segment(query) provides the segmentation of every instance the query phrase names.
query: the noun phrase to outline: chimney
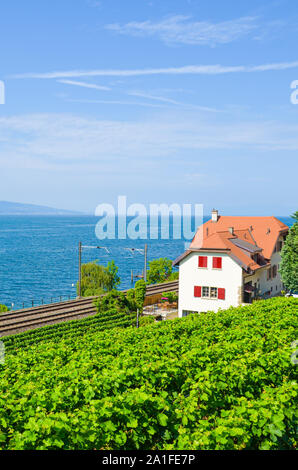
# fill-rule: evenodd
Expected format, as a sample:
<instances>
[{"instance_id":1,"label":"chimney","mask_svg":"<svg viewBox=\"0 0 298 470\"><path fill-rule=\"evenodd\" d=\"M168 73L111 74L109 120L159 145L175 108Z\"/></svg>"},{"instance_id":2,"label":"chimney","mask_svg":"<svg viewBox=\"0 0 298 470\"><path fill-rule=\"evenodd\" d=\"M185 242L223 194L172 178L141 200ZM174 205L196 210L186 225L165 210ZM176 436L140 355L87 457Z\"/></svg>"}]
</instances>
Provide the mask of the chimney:
<instances>
[{"instance_id":1,"label":"chimney","mask_svg":"<svg viewBox=\"0 0 298 470\"><path fill-rule=\"evenodd\" d=\"M234 227L229 227L229 229L228 229L231 234L234 235Z\"/></svg>"},{"instance_id":2,"label":"chimney","mask_svg":"<svg viewBox=\"0 0 298 470\"><path fill-rule=\"evenodd\" d=\"M219 217L218 214L218 210L213 209L212 212L212 222L216 222L215 223L217 222Z\"/></svg>"}]
</instances>

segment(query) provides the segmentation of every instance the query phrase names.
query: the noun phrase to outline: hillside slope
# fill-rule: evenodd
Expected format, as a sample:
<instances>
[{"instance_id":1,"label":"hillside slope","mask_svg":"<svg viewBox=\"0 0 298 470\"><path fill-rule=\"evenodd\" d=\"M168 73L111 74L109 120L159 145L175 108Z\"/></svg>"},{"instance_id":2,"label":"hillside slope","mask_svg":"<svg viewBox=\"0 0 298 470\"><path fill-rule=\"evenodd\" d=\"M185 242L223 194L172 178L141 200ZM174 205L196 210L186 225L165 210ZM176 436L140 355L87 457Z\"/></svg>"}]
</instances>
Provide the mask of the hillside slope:
<instances>
[{"instance_id":1,"label":"hillside slope","mask_svg":"<svg viewBox=\"0 0 298 470\"><path fill-rule=\"evenodd\" d=\"M30 204L26 204L18 203L14 202L0 201L0 215L79 215L83 213L81 213L72 211L57 209L49 207Z\"/></svg>"}]
</instances>

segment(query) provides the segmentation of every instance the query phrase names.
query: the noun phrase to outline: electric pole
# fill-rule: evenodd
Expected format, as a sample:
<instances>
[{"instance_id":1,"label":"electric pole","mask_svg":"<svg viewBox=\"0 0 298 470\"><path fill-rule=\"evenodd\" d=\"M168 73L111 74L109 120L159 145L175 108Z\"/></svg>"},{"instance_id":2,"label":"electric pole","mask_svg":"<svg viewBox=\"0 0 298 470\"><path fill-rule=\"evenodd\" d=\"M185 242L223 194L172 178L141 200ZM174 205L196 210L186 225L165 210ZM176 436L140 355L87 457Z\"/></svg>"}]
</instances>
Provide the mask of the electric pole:
<instances>
[{"instance_id":1,"label":"electric pole","mask_svg":"<svg viewBox=\"0 0 298 470\"><path fill-rule=\"evenodd\" d=\"M139 309L137 309L137 323L136 327L139 328Z\"/></svg>"},{"instance_id":2,"label":"electric pole","mask_svg":"<svg viewBox=\"0 0 298 470\"><path fill-rule=\"evenodd\" d=\"M82 274L81 269L82 253L82 243L80 240L79 245L79 282L78 293L79 299L81 296L81 282Z\"/></svg>"},{"instance_id":3,"label":"electric pole","mask_svg":"<svg viewBox=\"0 0 298 470\"><path fill-rule=\"evenodd\" d=\"M144 281L147 282L147 252L148 246L149 245L145 244L144 255Z\"/></svg>"}]
</instances>

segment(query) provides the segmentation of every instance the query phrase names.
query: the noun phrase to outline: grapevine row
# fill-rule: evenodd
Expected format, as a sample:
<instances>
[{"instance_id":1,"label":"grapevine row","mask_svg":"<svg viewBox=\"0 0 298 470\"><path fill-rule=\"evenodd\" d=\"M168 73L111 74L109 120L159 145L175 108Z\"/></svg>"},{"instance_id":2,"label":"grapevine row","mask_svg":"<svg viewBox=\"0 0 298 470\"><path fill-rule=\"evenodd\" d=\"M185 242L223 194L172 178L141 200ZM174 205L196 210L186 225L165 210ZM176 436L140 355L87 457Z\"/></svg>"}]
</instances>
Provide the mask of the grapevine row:
<instances>
[{"instance_id":1,"label":"grapevine row","mask_svg":"<svg viewBox=\"0 0 298 470\"><path fill-rule=\"evenodd\" d=\"M68 337L82 335L88 331L92 332L101 331L115 327L126 326L131 326L135 321L135 314L130 315L121 313L108 312L107 314L94 316L86 319L70 321L66 323L62 323L41 328L20 334L5 337L2 339L7 350L11 350L17 348L24 348L43 341L58 340L62 337Z\"/></svg>"}]
</instances>

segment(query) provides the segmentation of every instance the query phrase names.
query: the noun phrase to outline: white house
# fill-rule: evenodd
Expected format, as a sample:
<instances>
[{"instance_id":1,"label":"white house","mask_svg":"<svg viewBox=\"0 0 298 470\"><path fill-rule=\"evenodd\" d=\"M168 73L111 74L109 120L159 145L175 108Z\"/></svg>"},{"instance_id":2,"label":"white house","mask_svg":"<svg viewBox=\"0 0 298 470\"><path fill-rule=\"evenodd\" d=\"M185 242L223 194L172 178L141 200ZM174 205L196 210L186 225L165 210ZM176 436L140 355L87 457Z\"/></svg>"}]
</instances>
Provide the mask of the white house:
<instances>
[{"instance_id":1,"label":"white house","mask_svg":"<svg viewBox=\"0 0 298 470\"><path fill-rule=\"evenodd\" d=\"M288 232L288 227L275 217L243 217L221 216L213 209L211 219L200 227L190 245L189 249L174 261L174 265L179 265L179 318L193 312L215 311L233 306L238 306L244 303L251 303L254 298L266 298L280 294L283 287L279 272L280 252Z\"/></svg>"}]
</instances>

